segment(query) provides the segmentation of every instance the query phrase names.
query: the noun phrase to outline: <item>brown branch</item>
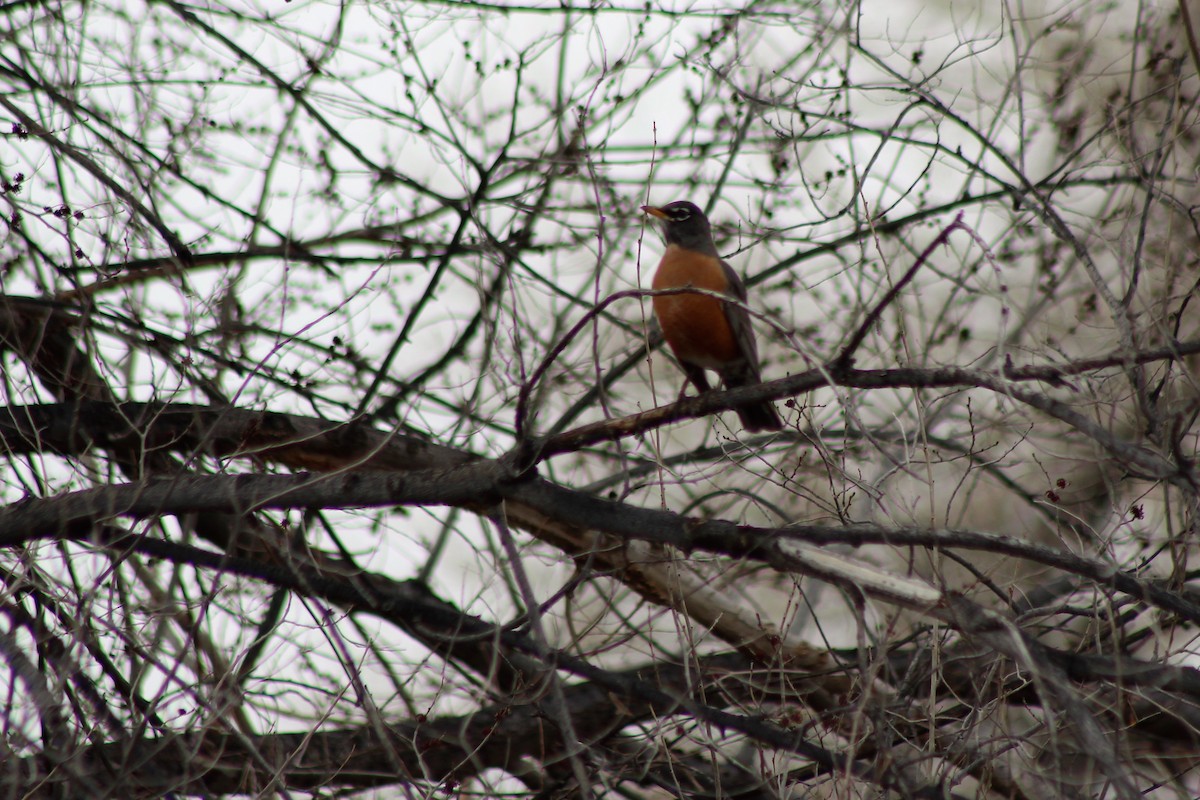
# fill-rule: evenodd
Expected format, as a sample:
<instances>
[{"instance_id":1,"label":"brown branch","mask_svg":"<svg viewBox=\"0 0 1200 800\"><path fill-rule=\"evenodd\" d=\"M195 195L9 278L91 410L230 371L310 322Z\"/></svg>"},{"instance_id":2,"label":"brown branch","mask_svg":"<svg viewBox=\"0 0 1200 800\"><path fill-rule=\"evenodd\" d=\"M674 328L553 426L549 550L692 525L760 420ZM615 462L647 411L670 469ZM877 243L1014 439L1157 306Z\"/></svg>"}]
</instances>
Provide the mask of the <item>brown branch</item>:
<instances>
[{"instance_id":1,"label":"brown branch","mask_svg":"<svg viewBox=\"0 0 1200 800\"><path fill-rule=\"evenodd\" d=\"M785 571L828 578L821 568L797 556L790 542L800 542L807 546L832 544L954 547L1000 553L1078 574L1200 623L1200 605L1120 570L1108 563L994 534L873 526L795 526L779 529L754 528L720 520L701 521L667 511L646 509L577 492L537 478L515 481L503 462L481 460L449 469L424 470L407 473L351 472L335 474L181 476L177 478L78 491L43 499L30 499L0 509L0 546L12 546L47 537L87 538L97 521L122 516L141 518L196 512L247 514L259 509L380 507L394 505L451 505L486 514L503 501L510 522L557 543L546 527L574 531L601 532L615 538L671 547L686 553L699 551L760 561ZM925 597L911 600L879 590L875 596L920 609Z\"/></svg>"},{"instance_id":2,"label":"brown branch","mask_svg":"<svg viewBox=\"0 0 1200 800\"><path fill-rule=\"evenodd\" d=\"M0 408L0 452L16 455L34 453L56 453L70 457L80 456L95 447L137 458L148 452L171 452L190 458L202 455L264 459L298 470L329 471L351 467L391 471L449 468L475 460L476 456L464 451L440 445L411 432L384 432L358 421L342 423L291 414L175 403L124 403L82 401L64 403Z\"/></svg>"},{"instance_id":3,"label":"brown branch","mask_svg":"<svg viewBox=\"0 0 1200 800\"><path fill-rule=\"evenodd\" d=\"M964 212L960 211L951 224L945 227L938 235L918 256L912 265L896 284L892 286L882 299L868 314L864 321L851 337L841 352L832 363L832 370L839 373L851 367L854 360L854 355L858 348L887 308L911 281L937 248L947 244L952 233L965 227L963 223Z\"/></svg>"},{"instance_id":4,"label":"brown branch","mask_svg":"<svg viewBox=\"0 0 1200 800\"><path fill-rule=\"evenodd\" d=\"M1116 569L1112 564L994 534L871 526L797 526L781 529L750 528L719 520L698 521L680 515L602 499L536 478L516 482L504 461L489 461L409 436L391 436L359 427L323 429L324 423L292 415L209 410L192 407L127 404L111 415L102 411L103 404L88 404L72 430L72 403L57 406L17 408L0 415L0 440L9 448L14 440L26 450L39 442L80 446L99 439L113 419L147 421L148 427L128 440L192 450L207 442L214 452L278 457L283 463L398 470L385 472L359 471L317 475L230 475L180 477L147 483L105 487L25 502L0 510L0 542L11 544L31 538L79 534L100 518L117 515L150 516L207 510L243 514L257 508L340 508L402 504L454 505L488 514L501 501L511 522L576 556L608 554L611 568L630 568L619 540L640 541L690 552L699 550L782 565L788 557L777 549L777 541L795 540L817 545L837 543L960 548L998 553L1077 574L1200 622L1200 606ZM618 538L608 546L595 539L595 531ZM48 417L58 421L54 428L37 425ZM116 440L127 439L120 427Z\"/></svg>"},{"instance_id":5,"label":"brown branch","mask_svg":"<svg viewBox=\"0 0 1200 800\"><path fill-rule=\"evenodd\" d=\"M1017 400L1064 422L1106 448L1131 471L1142 472L1148 478L1172 480L1191 492L1195 490L1195 479L1188 464L1176 464L1147 447L1124 441L1058 399L1018 386L1023 382L1061 382L1062 377L1078 373L1069 366L1038 365L1021 368L1005 368L1001 373L963 369L955 367L866 370L823 368L735 390L709 392L634 415L596 422L541 440L534 448L542 460L592 445L637 435L675 421L703 417L756 401L781 399L833 386L858 389L935 388L982 389ZM1120 356L1089 360L1092 370L1121 364L1180 359L1183 355L1200 352L1200 342L1188 342L1144 352L1131 360Z\"/></svg>"},{"instance_id":6,"label":"brown branch","mask_svg":"<svg viewBox=\"0 0 1200 800\"><path fill-rule=\"evenodd\" d=\"M54 790L79 789L79 781L89 781L99 796L143 796L180 793L202 795L272 792L282 783L290 789L350 790L409 784L432 786L461 781L493 768L516 773L523 758L549 763L565 755L564 740L548 724L542 704L531 698L485 706L470 714L388 724L382 731L376 726L243 736L213 730L118 741L82 747L71 756L72 772L52 769L39 757L8 759L0 768L0 794L7 796L52 796ZM671 694L685 695L700 690L728 669L745 667L726 656L703 660L700 669L657 662L610 675L604 683L588 682L563 688L574 727L582 741L594 741L630 725L672 716L682 710ZM652 669L658 691L649 693L639 675ZM400 763L405 775L383 766ZM614 704L614 690L622 702Z\"/></svg>"}]
</instances>

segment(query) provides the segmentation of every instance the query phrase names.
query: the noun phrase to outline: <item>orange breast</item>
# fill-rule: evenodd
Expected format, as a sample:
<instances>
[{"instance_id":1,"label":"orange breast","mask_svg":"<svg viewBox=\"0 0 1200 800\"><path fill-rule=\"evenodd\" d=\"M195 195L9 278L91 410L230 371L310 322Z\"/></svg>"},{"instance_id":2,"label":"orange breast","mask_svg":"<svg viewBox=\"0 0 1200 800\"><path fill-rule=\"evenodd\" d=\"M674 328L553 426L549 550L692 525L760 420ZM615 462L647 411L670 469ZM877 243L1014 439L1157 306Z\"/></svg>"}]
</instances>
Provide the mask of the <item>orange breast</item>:
<instances>
[{"instance_id":1,"label":"orange breast","mask_svg":"<svg viewBox=\"0 0 1200 800\"><path fill-rule=\"evenodd\" d=\"M712 297L692 293L653 297L653 307L668 344L680 360L709 369L717 369L739 358L738 346L725 314L724 304ZM728 284L719 260L711 256L685 251L674 245L669 245L653 280L653 289L693 287L724 293L728 291Z\"/></svg>"}]
</instances>

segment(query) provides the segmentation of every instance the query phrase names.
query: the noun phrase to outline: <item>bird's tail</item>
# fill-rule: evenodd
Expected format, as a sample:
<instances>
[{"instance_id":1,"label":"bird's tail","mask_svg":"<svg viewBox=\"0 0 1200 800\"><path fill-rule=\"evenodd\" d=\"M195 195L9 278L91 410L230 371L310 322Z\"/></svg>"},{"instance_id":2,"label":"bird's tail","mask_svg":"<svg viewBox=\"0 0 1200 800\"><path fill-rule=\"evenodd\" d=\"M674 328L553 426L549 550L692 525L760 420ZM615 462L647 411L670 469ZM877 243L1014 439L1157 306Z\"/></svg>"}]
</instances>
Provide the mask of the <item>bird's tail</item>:
<instances>
[{"instance_id":1,"label":"bird's tail","mask_svg":"<svg viewBox=\"0 0 1200 800\"><path fill-rule=\"evenodd\" d=\"M772 431L782 430L783 423L773 403L769 401L763 401L752 405L737 408L736 411L743 427L747 432Z\"/></svg>"},{"instance_id":2,"label":"bird's tail","mask_svg":"<svg viewBox=\"0 0 1200 800\"><path fill-rule=\"evenodd\" d=\"M783 429L783 422L778 413L773 402L767 400L735 409L743 427L747 432L776 431ZM757 367L744 363L733 369L726 369L720 373L724 386L729 389L760 383L761 379Z\"/></svg>"}]
</instances>

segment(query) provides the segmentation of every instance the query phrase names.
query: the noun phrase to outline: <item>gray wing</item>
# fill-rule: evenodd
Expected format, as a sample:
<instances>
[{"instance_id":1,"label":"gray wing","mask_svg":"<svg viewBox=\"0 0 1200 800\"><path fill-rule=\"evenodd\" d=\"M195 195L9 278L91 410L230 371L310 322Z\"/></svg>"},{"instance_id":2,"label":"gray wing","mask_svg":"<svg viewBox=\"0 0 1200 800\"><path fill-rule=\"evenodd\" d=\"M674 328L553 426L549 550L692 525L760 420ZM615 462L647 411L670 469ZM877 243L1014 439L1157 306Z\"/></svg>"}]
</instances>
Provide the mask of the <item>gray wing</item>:
<instances>
[{"instance_id":1,"label":"gray wing","mask_svg":"<svg viewBox=\"0 0 1200 800\"><path fill-rule=\"evenodd\" d=\"M726 385L731 387L760 382L759 364L755 337L750 316L743 306L724 304L725 313L738 345L742 358L740 363L733 364L719 373ZM747 292L743 281L736 271L722 259L720 263L725 274L729 287L729 293L744 305L747 300Z\"/></svg>"}]
</instances>

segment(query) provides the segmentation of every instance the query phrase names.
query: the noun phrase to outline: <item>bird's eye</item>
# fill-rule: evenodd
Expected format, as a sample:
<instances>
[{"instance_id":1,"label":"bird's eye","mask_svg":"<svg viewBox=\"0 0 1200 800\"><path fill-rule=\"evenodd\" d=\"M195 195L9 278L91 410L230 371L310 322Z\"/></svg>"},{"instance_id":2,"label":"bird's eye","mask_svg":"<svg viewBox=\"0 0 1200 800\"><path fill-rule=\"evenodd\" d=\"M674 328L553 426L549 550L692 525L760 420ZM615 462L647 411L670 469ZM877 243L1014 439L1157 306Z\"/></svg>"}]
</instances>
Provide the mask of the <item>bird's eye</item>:
<instances>
[{"instance_id":1,"label":"bird's eye","mask_svg":"<svg viewBox=\"0 0 1200 800\"><path fill-rule=\"evenodd\" d=\"M682 222L688 220L691 216L690 212L685 209L677 209L672 212L672 220L676 222Z\"/></svg>"}]
</instances>

